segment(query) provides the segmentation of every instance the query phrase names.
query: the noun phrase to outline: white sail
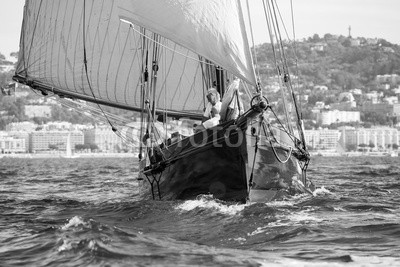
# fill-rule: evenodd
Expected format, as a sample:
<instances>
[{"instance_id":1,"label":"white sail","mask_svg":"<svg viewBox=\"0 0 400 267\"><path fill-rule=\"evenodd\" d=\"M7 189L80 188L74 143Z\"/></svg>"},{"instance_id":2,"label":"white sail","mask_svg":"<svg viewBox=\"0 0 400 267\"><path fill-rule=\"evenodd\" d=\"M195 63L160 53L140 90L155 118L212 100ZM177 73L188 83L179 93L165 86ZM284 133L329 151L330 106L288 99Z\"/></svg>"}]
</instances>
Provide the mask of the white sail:
<instances>
[{"instance_id":1,"label":"white sail","mask_svg":"<svg viewBox=\"0 0 400 267\"><path fill-rule=\"evenodd\" d=\"M233 74L244 79L253 84L256 84L251 55L248 43L240 2L237 0L189 0L119 0L120 18L149 29L179 44L212 61L221 66Z\"/></svg>"},{"instance_id":2,"label":"white sail","mask_svg":"<svg viewBox=\"0 0 400 267\"><path fill-rule=\"evenodd\" d=\"M143 48L143 39L139 27L132 28L129 24L121 22L118 13L118 4L122 1L114 0L101 1L97 0L53 0L31 1L27 0L26 4L20 44L20 56L15 76L29 85L34 81L33 88L44 86L49 90L56 90L60 93L82 99L124 107L140 109L142 101L141 96L143 81L143 69L147 67L151 77L152 69L152 55L155 48L154 42L147 42ZM204 106L204 82L202 78L202 69L198 59L198 55L179 45L164 38L160 40L162 45L159 49L159 70L157 74L157 79L155 103L156 108L182 112L193 112L201 114ZM151 39L153 35L150 31L146 31L146 35ZM87 63L87 73L85 67L85 52Z\"/></svg>"}]
</instances>

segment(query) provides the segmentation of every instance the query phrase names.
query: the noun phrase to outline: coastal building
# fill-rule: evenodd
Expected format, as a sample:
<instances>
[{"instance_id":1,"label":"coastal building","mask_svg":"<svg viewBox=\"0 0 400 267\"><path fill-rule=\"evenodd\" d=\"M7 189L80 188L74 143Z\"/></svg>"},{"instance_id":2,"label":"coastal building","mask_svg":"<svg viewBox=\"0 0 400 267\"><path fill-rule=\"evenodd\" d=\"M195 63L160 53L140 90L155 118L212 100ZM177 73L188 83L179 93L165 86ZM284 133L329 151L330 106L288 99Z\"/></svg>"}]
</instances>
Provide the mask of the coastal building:
<instances>
[{"instance_id":1,"label":"coastal building","mask_svg":"<svg viewBox=\"0 0 400 267\"><path fill-rule=\"evenodd\" d=\"M52 150L66 150L66 146L69 138L72 150L77 145L84 145L84 136L83 132L79 131L47 131L41 130L43 131L35 131L30 134L30 152L33 153Z\"/></svg>"},{"instance_id":2,"label":"coastal building","mask_svg":"<svg viewBox=\"0 0 400 267\"><path fill-rule=\"evenodd\" d=\"M330 109L333 110L347 111L351 111L355 109L357 105L354 97L352 93L350 92L343 92L339 94L338 99L338 101L339 102L330 104Z\"/></svg>"},{"instance_id":3,"label":"coastal building","mask_svg":"<svg viewBox=\"0 0 400 267\"><path fill-rule=\"evenodd\" d=\"M102 152L111 152L113 153L118 152L122 149L126 147L126 146L121 139L112 129L110 126L100 125L102 126L95 126L94 128L90 129L84 131L84 142L86 145L90 145L94 144L98 146L99 150Z\"/></svg>"},{"instance_id":4,"label":"coastal building","mask_svg":"<svg viewBox=\"0 0 400 267\"><path fill-rule=\"evenodd\" d=\"M25 139L20 139L9 136L5 134L1 134L0 137L0 154L8 154L21 153L25 153Z\"/></svg>"},{"instance_id":5,"label":"coastal building","mask_svg":"<svg viewBox=\"0 0 400 267\"><path fill-rule=\"evenodd\" d=\"M329 105L331 110L348 111L353 111L356 107L356 103L355 101L353 102L345 102L333 103Z\"/></svg>"},{"instance_id":6,"label":"coastal building","mask_svg":"<svg viewBox=\"0 0 400 267\"><path fill-rule=\"evenodd\" d=\"M25 115L29 117L29 118L40 117L50 118L51 116L51 106L47 105L25 105Z\"/></svg>"},{"instance_id":7,"label":"coastal building","mask_svg":"<svg viewBox=\"0 0 400 267\"><path fill-rule=\"evenodd\" d=\"M400 103L397 103L393 105L393 113L392 115L399 118L400 116ZM400 120L398 120L399 121L400 123Z\"/></svg>"},{"instance_id":8,"label":"coastal building","mask_svg":"<svg viewBox=\"0 0 400 267\"><path fill-rule=\"evenodd\" d=\"M399 102L398 100L398 96L389 96L391 97L387 96L389 97L384 97L383 100L384 103L388 103L389 105L393 105L398 103Z\"/></svg>"},{"instance_id":9,"label":"coastal building","mask_svg":"<svg viewBox=\"0 0 400 267\"><path fill-rule=\"evenodd\" d=\"M0 73L5 73L10 72L14 70L15 70L15 68L13 64L11 63L13 62L7 62L7 64L0 64Z\"/></svg>"},{"instance_id":10,"label":"coastal building","mask_svg":"<svg viewBox=\"0 0 400 267\"><path fill-rule=\"evenodd\" d=\"M311 44L311 48L310 46L311 51L314 51L323 52L325 48L327 45L326 43L318 42L320 43Z\"/></svg>"},{"instance_id":11,"label":"coastal building","mask_svg":"<svg viewBox=\"0 0 400 267\"><path fill-rule=\"evenodd\" d=\"M328 87L324 85L315 85L313 89L315 90L313 91L324 91L322 92L328 91Z\"/></svg>"},{"instance_id":12,"label":"coastal building","mask_svg":"<svg viewBox=\"0 0 400 267\"><path fill-rule=\"evenodd\" d=\"M72 123L68 122L62 122L57 121L53 122L49 122L44 125L43 126L43 130L50 131L61 130L65 131L72 130Z\"/></svg>"},{"instance_id":13,"label":"coastal building","mask_svg":"<svg viewBox=\"0 0 400 267\"><path fill-rule=\"evenodd\" d=\"M24 153L29 152L29 146L30 132L33 132L31 131L7 131L8 136L9 136L15 139L23 139L25 140L25 144Z\"/></svg>"},{"instance_id":14,"label":"coastal building","mask_svg":"<svg viewBox=\"0 0 400 267\"><path fill-rule=\"evenodd\" d=\"M352 145L356 147L365 146L369 146L373 149L378 150L388 149L394 145L399 145L399 132L397 129L388 127L378 127L374 128L357 128L359 129L351 128L345 128L341 129L341 138L340 142L343 147L347 147Z\"/></svg>"},{"instance_id":15,"label":"coastal building","mask_svg":"<svg viewBox=\"0 0 400 267\"><path fill-rule=\"evenodd\" d=\"M376 91L372 91L370 92L365 94L364 96L368 101L369 102L373 104L379 103L380 98L382 98L384 94L382 93L383 92L379 93Z\"/></svg>"},{"instance_id":16,"label":"coastal building","mask_svg":"<svg viewBox=\"0 0 400 267\"><path fill-rule=\"evenodd\" d=\"M305 130L305 140L309 147L313 150L323 150L336 151L338 147L338 142L340 138L340 134L341 134L339 130L321 129L317 129L319 130Z\"/></svg>"},{"instance_id":17,"label":"coastal building","mask_svg":"<svg viewBox=\"0 0 400 267\"><path fill-rule=\"evenodd\" d=\"M36 124L32 122L24 121L26 122L14 122L6 125L6 131L21 131L30 132L35 131L36 127L37 129L37 124Z\"/></svg>"},{"instance_id":18,"label":"coastal building","mask_svg":"<svg viewBox=\"0 0 400 267\"><path fill-rule=\"evenodd\" d=\"M396 74L387 74L383 75L377 75L376 78L376 82L379 84L387 84L391 86L396 86L394 85L400 84L400 75Z\"/></svg>"},{"instance_id":19,"label":"coastal building","mask_svg":"<svg viewBox=\"0 0 400 267\"><path fill-rule=\"evenodd\" d=\"M346 122L360 122L360 112L358 111L349 111L329 110L323 110L319 113L317 113L317 121L322 125L329 125L333 123Z\"/></svg>"},{"instance_id":20,"label":"coastal building","mask_svg":"<svg viewBox=\"0 0 400 267\"><path fill-rule=\"evenodd\" d=\"M351 38L350 43L351 46L356 47L360 46L361 44L361 40L359 39L355 39Z\"/></svg>"},{"instance_id":21,"label":"coastal building","mask_svg":"<svg viewBox=\"0 0 400 267\"><path fill-rule=\"evenodd\" d=\"M366 40L366 44L369 45L377 45L378 43L378 39L376 38L367 38Z\"/></svg>"},{"instance_id":22,"label":"coastal building","mask_svg":"<svg viewBox=\"0 0 400 267\"><path fill-rule=\"evenodd\" d=\"M31 92L30 86L29 88L28 86L18 83L16 83L15 94L15 98L26 98Z\"/></svg>"}]
</instances>

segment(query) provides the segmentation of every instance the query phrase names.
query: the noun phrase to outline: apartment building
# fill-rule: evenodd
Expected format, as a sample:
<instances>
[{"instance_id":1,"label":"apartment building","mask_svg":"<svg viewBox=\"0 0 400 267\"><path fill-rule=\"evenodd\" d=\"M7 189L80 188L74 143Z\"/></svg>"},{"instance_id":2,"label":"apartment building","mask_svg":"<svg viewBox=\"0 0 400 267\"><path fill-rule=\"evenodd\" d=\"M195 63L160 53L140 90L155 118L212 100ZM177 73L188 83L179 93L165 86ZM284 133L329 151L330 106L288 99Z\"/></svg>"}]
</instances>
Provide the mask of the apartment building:
<instances>
[{"instance_id":1,"label":"apartment building","mask_svg":"<svg viewBox=\"0 0 400 267\"><path fill-rule=\"evenodd\" d=\"M74 149L75 145L84 144L84 135L82 131L36 131L31 133L30 134L30 141L29 139L30 146L29 151L32 153L43 151L47 151L53 149L62 150L66 150L66 146L69 138L70 144L72 149Z\"/></svg>"}]
</instances>

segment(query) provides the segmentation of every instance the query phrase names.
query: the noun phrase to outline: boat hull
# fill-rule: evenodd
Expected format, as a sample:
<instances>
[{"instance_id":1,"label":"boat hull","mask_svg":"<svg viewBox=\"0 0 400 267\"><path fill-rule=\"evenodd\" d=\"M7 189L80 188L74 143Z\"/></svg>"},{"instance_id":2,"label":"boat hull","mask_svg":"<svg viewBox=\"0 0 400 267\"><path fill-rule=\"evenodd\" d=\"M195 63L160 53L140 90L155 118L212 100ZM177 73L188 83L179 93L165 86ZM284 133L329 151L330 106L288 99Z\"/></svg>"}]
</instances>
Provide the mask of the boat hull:
<instances>
[{"instance_id":1,"label":"boat hull","mask_svg":"<svg viewBox=\"0 0 400 267\"><path fill-rule=\"evenodd\" d=\"M279 163L271 147L263 136L257 143L257 152L256 148L256 137L252 135L250 130L243 128L238 128L230 123L215 129L211 129L187 138L164 150L165 166L160 166L149 169L142 174L143 179L140 183L141 193L144 198L168 200L179 199L193 199L200 195L212 195L216 198L227 201L244 202L249 201L266 202L285 194L294 194L293 181L301 178L301 170L297 161L292 155L286 163ZM280 158L288 158L289 151L277 147L276 152Z\"/></svg>"}]
</instances>

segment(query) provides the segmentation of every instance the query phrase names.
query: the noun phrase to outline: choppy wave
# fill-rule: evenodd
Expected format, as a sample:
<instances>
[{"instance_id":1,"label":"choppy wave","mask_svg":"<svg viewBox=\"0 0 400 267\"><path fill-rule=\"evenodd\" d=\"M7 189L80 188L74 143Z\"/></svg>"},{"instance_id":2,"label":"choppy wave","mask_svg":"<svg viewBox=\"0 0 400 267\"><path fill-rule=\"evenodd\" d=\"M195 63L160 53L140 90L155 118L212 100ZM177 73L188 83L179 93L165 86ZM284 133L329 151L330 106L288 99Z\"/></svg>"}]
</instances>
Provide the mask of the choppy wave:
<instances>
[{"instance_id":1,"label":"choppy wave","mask_svg":"<svg viewBox=\"0 0 400 267\"><path fill-rule=\"evenodd\" d=\"M199 196L196 200L158 201L144 201L139 199L134 175L136 168L129 159L81 159L77 161L57 160L53 162L34 159L7 159L1 162L0 213L0 229L2 240L0 244L0 265L9 266L176 266L394 266L400 265L399 249L400 227L398 216L400 212L400 184L396 172L400 172L396 159L383 159L373 166L365 159L321 159L310 165L309 175L319 187L312 196L307 194L288 197L282 201L240 204L221 201L208 196ZM46 165L39 169L38 165Z\"/></svg>"}]
</instances>

